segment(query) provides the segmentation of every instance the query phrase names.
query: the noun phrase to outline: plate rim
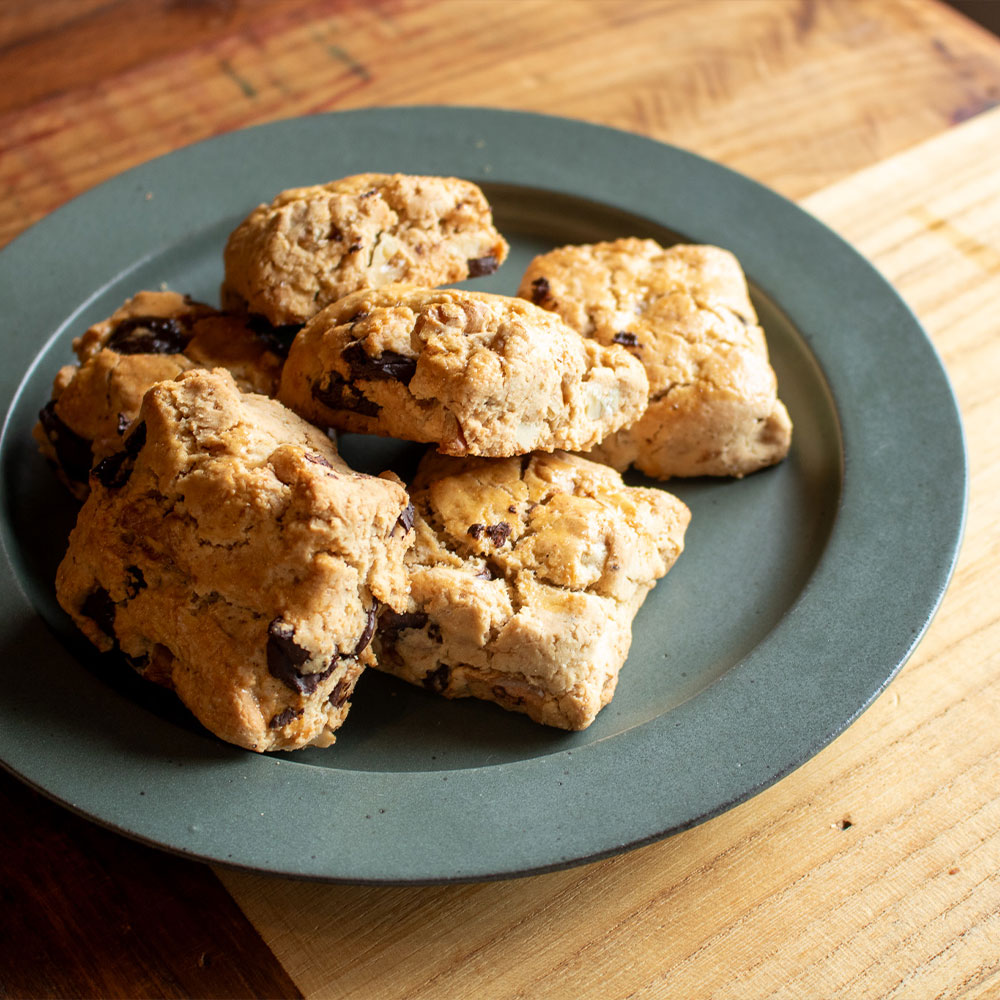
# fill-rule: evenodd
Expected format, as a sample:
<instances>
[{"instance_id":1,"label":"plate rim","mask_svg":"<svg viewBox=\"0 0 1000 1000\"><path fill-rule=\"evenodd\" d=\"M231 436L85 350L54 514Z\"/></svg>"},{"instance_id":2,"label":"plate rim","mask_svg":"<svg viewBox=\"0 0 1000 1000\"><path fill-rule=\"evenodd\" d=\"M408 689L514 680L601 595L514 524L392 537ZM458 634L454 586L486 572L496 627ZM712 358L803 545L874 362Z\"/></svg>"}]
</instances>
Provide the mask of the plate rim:
<instances>
[{"instance_id":1,"label":"plate rim","mask_svg":"<svg viewBox=\"0 0 1000 1000\"><path fill-rule=\"evenodd\" d=\"M236 748L218 747L212 765L213 780L237 784L219 797L229 815L240 814L240 784L251 779L259 785L254 807L281 791L274 772L287 766L322 775L297 774L297 787L311 795L329 795L322 776L335 776L347 793L359 793L364 812L344 812L342 838L381 828L375 839L388 849L376 865L348 850L338 870L328 853L292 864L281 858L272 841L282 835L282 824L266 812L225 849L224 831L206 831L184 816L184 792L204 779L201 760L179 736L165 744L178 757L176 789L162 789L161 812L173 808L183 815L163 833L161 825L135 822L136 801L118 804L93 795L74 795L53 754L53 747L10 724L6 700L0 698L0 714L9 724L0 728L0 764L17 777L74 811L130 837L178 854L230 867L319 880L375 884L419 884L466 881L534 874L585 863L661 839L719 814L763 790L803 764L848 727L878 697L913 652L937 610L952 575L960 547L968 501L968 462L959 409L941 359L916 316L874 266L824 223L756 181L694 153L609 126L529 112L457 106L370 108L279 120L203 140L118 174L70 201L26 230L0 252L0 298L14 302L15 280L39 254L60 261L60 252L45 244L87 230L87 215L122 200L168 232L163 245L171 245L171 200L160 193L178 186L169 178L231 154L230 148L255 149L279 138L292 141L328 129L385 136L424 129L435 135L469 134L460 161L478 169L453 171L478 182L509 182L512 174L557 182L563 169L553 150L599 150L608 164L618 149L639 194L623 192L612 177L599 177L579 163L569 185L548 187L640 215L705 242L715 242L733 249L756 284L787 313L827 377L871 379L871 373L856 371L858 358L846 357L847 347L822 339L829 330L801 321L803 288L793 282L808 276L809 247L828 249L826 280L852 283L856 301L840 304L858 312L875 332L906 352L943 407L938 427L921 426L921 433L937 432L938 457L944 461L951 480L946 484L925 483L919 471L896 462L906 484L927 487L933 497L916 506L923 519L947 501L947 528L926 564L930 577L919 590L920 603L894 635L889 665L860 663L850 689L855 692L848 710L826 715L820 732L794 732L794 751L762 758L740 775L746 753L767 751L763 732L738 732L733 712L746 711L759 728L781 724L781 717L751 690L756 683L775 676L774 645L785 639L781 622L745 659L690 701L667 714L675 725L671 754L663 750L663 718L596 744L514 763L451 771L407 772L413 803L403 817L372 802L393 800L383 777L401 772L349 772L334 768L313 768L285 758L248 756ZM588 849L547 847L530 855L514 850L494 854L489 862L465 854L460 861L440 849L421 862L392 850L392 842L419 813L416 800L442 794L441 783L451 778L450 801L480 811L479 823L468 825L467 834L487 830L516 839L545 823L552 837L553 810L561 818L554 830L585 821L596 803L583 804L596 790L571 779L557 790L545 768L562 767L572 756L587 757L588 782L610 780L605 743L630 737L617 751L651 769L675 767L685 758L707 753L714 766L707 794L687 802L685 817L659 829L647 819L641 831L610 823L587 836ZM857 505L872 493L873 456L866 454L873 439L880 448L892 448L892 428L859 427L857 416L844 410L830 385L841 426L843 476L840 503L826 551L789 614L807 631L802 653L820 654L822 637L837 624L829 621L816 601L816 588L830 587L844 546L856 546L865 526ZM8 426L23 386L46 350L47 343L34 346L32 365L0 374L6 412L0 442L7 442ZM790 242L790 254L779 261L793 276L781 275L777 263L752 250L750 235L773 226ZM516 788L540 797L521 823L498 810L496 801ZM71 270L68 296L98 293L90 277L98 263L90 260ZM113 239L106 267L135 265L133 245ZM8 573L0 596L5 608L18 601L30 608L15 573ZM129 782L149 785L156 767L139 754L129 770ZM712 719L723 718L727 745L713 748L703 725L706 711ZM687 209L661 182L675 171L684 174ZM37 328L59 330L55 322L45 325L46 315L58 319L59 307L53 303L36 306ZM598 787L603 808L622 802L626 789ZM45 629L48 639L36 643L43 655L69 655ZM25 642L3 623L4 650L17 650ZM121 742L138 750L128 733L118 730L108 736L108 748ZM815 705L822 693L809 688L800 694L804 704ZM738 216L740 240L725 237L725 227ZM656 792L670 794L669 775L657 775ZM31 697L24 680L13 681L16 697ZM520 138L527 151L502 147L502 141ZM875 353L879 345L849 341L848 346ZM692 215L689 206L703 197L701 215ZM0 539L8 566L13 567L4 539ZM895 323L907 331L904 345ZM87 299L73 298L76 311ZM872 356L885 363L885 350ZM8 501L4 482L3 513Z\"/></svg>"}]
</instances>

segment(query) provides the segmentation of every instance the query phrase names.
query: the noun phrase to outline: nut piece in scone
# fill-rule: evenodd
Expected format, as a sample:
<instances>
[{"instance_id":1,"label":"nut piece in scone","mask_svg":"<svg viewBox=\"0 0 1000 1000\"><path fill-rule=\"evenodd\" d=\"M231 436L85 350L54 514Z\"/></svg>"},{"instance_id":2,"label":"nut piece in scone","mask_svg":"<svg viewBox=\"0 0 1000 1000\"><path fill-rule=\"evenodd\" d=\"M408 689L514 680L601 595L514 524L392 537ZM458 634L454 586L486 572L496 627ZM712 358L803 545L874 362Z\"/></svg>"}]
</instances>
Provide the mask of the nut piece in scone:
<instances>
[{"instance_id":1,"label":"nut piece in scone","mask_svg":"<svg viewBox=\"0 0 1000 1000\"><path fill-rule=\"evenodd\" d=\"M374 661L370 646L380 606L405 607L406 580L401 560L413 536L407 493L398 483L353 472L342 462L328 437L264 395L241 393L229 372L194 370L149 389L119 451L96 464L91 476L91 492L80 513L56 580L58 600L84 634L101 650L119 649L143 676L172 688L201 723L221 739L258 752L330 745L349 708L348 700L360 672Z\"/></svg>"},{"instance_id":2,"label":"nut piece in scone","mask_svg":"<svg viewBox=\"0 0 1000 1000\"><path fill-rule=\"evenodd\" d=\"M73 343L80 364L62 366L54 380L52 398L41 411L33 434L43 454L53 462L61 479L79 500L87 497L89 472L94 463L121 449L121 435L138 411L143 395L154 383L172 378L193 367L224 367L232 373L242 389L272 395L276 390L282 362L281 346L249 328L245 319L226 315L177 293L141 291L105 320L91 327Z\"/></svg>"},{"instance_id":3,"label":"nut piece in scone","mask_svg":"<svg viewBox=\"0 0 1000 1000\"><path fill-rule=\"evenodd\" d=\"M241 307L277 325L304 323L326 306L353 291L401 282L434 287L491 273L503 263L509 248L493 224L491 208L479 186L458 178L366 173L320 185L284 190L268 205L260 205L230 236L224 253L225 271L223 301L227 308Z\"/></svg>"},{"instance_id":4,"label":"nut piece in scone","mask_svg":"<svg viewBox=\"0 0 1000 1000\"><path fill-rule=\"evenodd\" d=\"M518 298L459 290L397 285L350 294L322 311L302 329L293 343L283 371L278 398L302 416L322 426L437 444L442 454L502 457L558 449L587 450L613 431L637 419L646 406L648 382L642 364L620 347L582 338L556 316Z\"/></svg>"},{"instance_id":5,"label":"nut piece in scone","mask_svg":"<svg viewBox=\"0 0 1000 1000\"><path fill-rule=\"evenodd\" d=\"M447 697L476 697L522 713L543 724L574 730L586 728L612 697L631 642L632 621L650 589L680 555L690 515L685 505L664 490L626 487L615 470L575 455L558 452L500 460L450 458L431 453L423 459L411 488L416 540L405 558L412 590L404 613L385 612L376 634L377 668Z\"/></svg>"},{"instance_id":6,"label":"nut piece in scone","mask_svg":"<svg viewBox=\"0 0 1000 1000\"><path fill-rule=\"evenodd\" d=\"M742 476L782 461L790 448L792 425L785 407L777 397L777 382L741 267L732 253L713 246L680 245L665 249L652 240L630 239L587 245L562 247L534 259L518 289L521 296L557 314L584 336L604 344L620 344L643 362L650 381L649 407L641 418L607 439L589 454L622 470L632 464L651 477L665 479L674 476Z\"/></svg>"}]
</instances>

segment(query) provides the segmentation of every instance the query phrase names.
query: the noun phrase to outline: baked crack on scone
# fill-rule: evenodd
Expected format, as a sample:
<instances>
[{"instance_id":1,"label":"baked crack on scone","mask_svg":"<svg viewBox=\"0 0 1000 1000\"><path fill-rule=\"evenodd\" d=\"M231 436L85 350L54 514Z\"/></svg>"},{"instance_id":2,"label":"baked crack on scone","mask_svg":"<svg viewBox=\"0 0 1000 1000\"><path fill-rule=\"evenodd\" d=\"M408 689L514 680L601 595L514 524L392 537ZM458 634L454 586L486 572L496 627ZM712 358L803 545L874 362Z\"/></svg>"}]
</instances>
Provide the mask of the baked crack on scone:
<instances>
[{"instance_id":1,"label":"baked crack on scone","mask_svg":"<svg viewBox=\"0 0 1000 1000\"><path fill-rule=\"evenodd\" d=\"M617 429L637 419L646 405L648 383L642 364L622 348L582 338L555 315L517 298L459 290L396 285L353 293L323 310L298 333L285 363L278 398L296 412L320 426L434 443L443 454L506 457L536 450L587 450Z\"/></svg>"},{"instance_id":2,"label":"baked crack on scone","mask_svg":"<svg viewBox=\"0 0 1000 1000\"><path fill-rule=\"evenodd\" d=\"M381 605L405 610L406 581L402 558L413 537L407 494L397 481L354 473L341 461L330 439L276 402L261 395L241 393L229 372L196 370L150 388L122 441L122 449L99 462L91 474L91 492L81 511L56 578L58 600L87 638L103 651L118 649L146 677L172 688L205 727L222 739L257 752L330 745L348 710L350 694L361 671L374 662L370 644Z\"/></svg>"},{"instance_id":3,"label":"baked crack on scone","mask_svg":"<svg viewBox=\"0 0 1000 1000\"><path fill-rule=\"evenodd\" d=\"M141 291L103 321L89 328L73 345L80 364L62 366L54 380L52 398L41 411L33 434L43 454L55 465L59 477L78 499L86 498L90 471L94 463L122 449L122 434L138 412L144 393L154 384L196 367L229 369L242 390L275 395L283 359L282 345L252 330L242 318L232 317L175 292Z\"/></svg>"},{"instance_id":4,"label":"baked crack on scone","mask_svg":"<svg viewBox=\"0 0 1000 1000\"><path fill-rule=\"evenodd\" d=\"M652 240L630 238L590 245L566 246L537 257L526 270L518 295L556 313L586 338L623 346L644 364L650 383L649 406L642 417L606 440L589 455L623 470L632 464L651 477L666 479L673 476L742 476L782 461L790 448L792 423L777 395L777 382L741 267L732 253L713 246L680 245L665 249Z\"/></svg>"},{"instance_id":5,"label":"baked crack on scone","mask_svg":"<svg viewBox=\"0 0 1000 1000\"><path fill-rule=\"evenodd\" d=\"M612 697L631 642L631 622L650 589L680 555L690 515L686 505L664 490L626 487L613 468L558 451L502 460L450 458L430 453L422 460L411 488L416 542L405 558L410 580L410 600L403 613L388 611L381 617L375 641L379 669L450 698L476 697L528 715L539 723L574 730L586 728Z\"/></svg>"},{"instance_id":6,"label":"baked crack on scone","mask_svg":"<svg viewBox=\"0 0 1000 1000\"><path fill-rule=\"evenodd\" d=\"M509 246L493 225L491 207L479 186L458 178L366 173L324 184L284 190L268 205L260 205L230 236L225 249L224 306L259 313L274 325L304 323L330 303L356 290L403 282L433 287L492 273L505 261Z\"/></svg>"}]
</instances>

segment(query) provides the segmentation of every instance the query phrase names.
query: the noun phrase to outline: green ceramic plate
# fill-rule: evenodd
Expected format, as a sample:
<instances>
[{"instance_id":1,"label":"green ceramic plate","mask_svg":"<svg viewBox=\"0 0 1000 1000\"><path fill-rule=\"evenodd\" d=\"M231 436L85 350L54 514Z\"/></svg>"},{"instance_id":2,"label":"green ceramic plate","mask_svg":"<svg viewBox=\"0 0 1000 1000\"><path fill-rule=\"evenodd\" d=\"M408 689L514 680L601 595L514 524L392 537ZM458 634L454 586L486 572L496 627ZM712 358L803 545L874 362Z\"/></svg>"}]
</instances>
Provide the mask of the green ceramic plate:
<instances>
[{"instance_id":1,"label":"green ceramic plate","mask_svg":"<svg viewBox=\"0 0 1000 1000\"><path fill-rule=\"evenodd\" d=\"M472 880L542 871L595 859L663 837L728 809L791 771L827 744L872 702L913 650L943 595L956 555L966 506L966 464L959 415L942 365L917 321L886 282L849 246L797 207L742 176L677 149L607 128L529 114L466 108L410 108L350 112L275 123L215 138L137 168L80 197L30 229L0 255L0 291L4 320L2 479L1 538L10 569L2 581L0 758L11 772L75 811L140 840L194 857L275 873L360 883ZM715 243L735 251L749 275L796 434L785 463L739 482L698 480L670 484L694 511L685 554L650 596L635 622L633 648L613 703L581 734L548 730L485 703L445 701L372 672L365 674L335 748L261 757L222 744L198 727L167 693L148 688L111 658L98 656L74 631L54 601L52 580L75 509L38 454L29 433L59 365L71 360L70 339L140 289L166 286L215 301L225 237L249 209L282 189L364 171L462 175L484 185L512 249L511 260L477 288L513 293L528 258L554 245L632 235ZM412 462L412 446L349 436L342 445L349 460L367 468Z\"/></svg>"}]
</instances>

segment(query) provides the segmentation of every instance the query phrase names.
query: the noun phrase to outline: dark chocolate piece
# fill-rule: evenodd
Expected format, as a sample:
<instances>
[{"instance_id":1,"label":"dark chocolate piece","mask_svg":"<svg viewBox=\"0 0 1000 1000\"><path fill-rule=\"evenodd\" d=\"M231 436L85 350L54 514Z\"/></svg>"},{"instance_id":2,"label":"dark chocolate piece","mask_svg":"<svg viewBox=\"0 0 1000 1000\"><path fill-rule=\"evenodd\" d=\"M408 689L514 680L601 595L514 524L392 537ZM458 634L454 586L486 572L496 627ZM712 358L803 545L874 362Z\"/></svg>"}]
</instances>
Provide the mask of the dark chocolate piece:
<instances>
[{"instance_id":1,"label":"dark chocolate piece","mask_svg":"<svg viewBox=\"0 0 1000 1000\"><path fill-rule=\"evenodd\" d=\"M110 638L114 639L115 604L107 590L99 586L95 590L88 594L81 606L81 613L95 623L102 632Z\"/></svg>"},{"instance_id":2,"label":"dark chocolate piece","mask_svg":"<svg viewBox=\"0 0 1000 1000\"><path fill-rule=\"evenodd\" d=\"M380 355L373 357L367 354L358 340L343 350L341 357L350 366L351 377L357 379L384 380L396 380L408 385L416 373L417 359L394 351L385 351Z\"/></svg>"},{"instance_id":3,"label":"dark chocolate piece","mask_svg":"<svg viewBox=\"0 0 1000 1000\"><path fill-rule=\"evenodd\" d=\"M450 678L450 667L446 664L440 664L437 668L425 675L422 681L423 686L432 692L440 694L447 688Z\"/></svg>"},{"instance_id":4,"label":"dark chocolate piece","mask_svg":"<svg viewBox=\"0 0 1000 1000\"><path fill-rule=\"evenodd\" d=\"M167 355L181 353L191 338L190 319L148 316L140 316L127 319L117 324L105 344L107 348L124 355L139 354L163 354Z\"/></svg>"},{"instance_id":5,"label":"dark chocolate piece","mask_svg":"<svg viewBox=\"0 0 1000 1000\"><path fill-rule=\"evenodd\" d=\"M56 400L51 400L39 413L39 420L46 436L55 449L57 459L62 470L69 479L79 482L87 482L93 459L91 442L71 430L55 412Z\"/></svg>"},{"instance_id":6,"label":"dark chocolate piece","mask_svg":"<svg viewBox=\"0 0 1000 1000\"><path fill-rule=\"evenodd\" d=\"M413 527L415 516L415 509L412 503L408 503L398 518L396 523L403 528L404 534L409 532Z\"/></svg>"},{"instance_id":7,"label":"dark chocolate piece","mask_svg":"<svg viewBox=\"0 0 1000 1000\"><path fill-rule=\"evenodd\" d=\"M486 526L478 523L471 525L466 532L478 541L484 534L494 546L500 547L508 540L513 530L511 525L504 520L493 525Z\"/></svg>"},{"instance_id":8,"label":"dark chocolate piece","mask_svg":"<svg viewBox=\"0 0 1000 1000\"><path fill-rule=\"evenodd\" d=\"M636 334L630 331L618 331L612 336L612 341L617 344L628 347L639 347L638 338Z\"/></svg>"},{"instance_id":9,"label":"dark chocolate piece","mask_svg":"<svg viewBox=\"0 0 1000 1000\"><path fill-rule=\"evenodd\" d=\"M376 598L372 597L372 603L367 612L367 620L365 626L352 655L357 656L368 646L372 639L376 628L378 608L380 603Z\"/></svg>"},{"instance_id":10,"label":"dark chocolate piece","mask_svg":"<svg viewBox=\"0 0 1000 1000\"><path fill-rule=\"evenodd\" d=\"M548 298L550 294L550 285L548 281L544 276L533 280L531 284L532 288L531 299L536 304L540 304Z\"/></svg>"},{"instance_id":11,"label":"dark chocolate piece","mask_svg":"<svg viewBox=\"0 0 1000 1000\"><path fill-rule=\"evenodd\" d=\"M287 357L291 344L301 327L299 324L273 325L263 316L259 314L250 314L246 319L247 326L263 344L271 352L281 358Z\"/></svg>"},{"instance_id":12,"label":"dark chocolate piece","mask_svg":"<svg viewBox=\"0 0 1000 1000\"><path fill-rule=\"evenodd\" d=\"M418 629L427 624L428 617L424 612L401 613L396 612L389 607L385 607L379 617L378 626L379 637L385 641L393 642L401 631L411 629Z\"/></svg>"},{"instance_id":13,"label":"dark chocolate piece","mask_svg":"<svg viewBox=\"0 0 1000 1000\"><path fill-rule=\"evenodd\" d=\"M106 457L99 462L93 469L91 475L103 486L107 489L118 489L128 481L132 471L132 462L128 453L123 450Z\"/></svg>"},{"instance_id":14,"label":"dark chocolate piece","mask_svg":"<svg viewBox=\"0 0 1000 1000\"><path fill-rule=\"evenodd\" d=\"M333 662L324 672L314 673L303 673L298 670L299 666L310 659L310 652L294 642L294 626L277 617L268 625L267 656L268 671L277 679L293 690L301 694L313 694L323 679L330 676L334 668Z\"/></svg>"},{"instance_id":15,"label":"dark chocolate piece","mask_svg":"<svg viewBox=\"0 0 1000 1000\"><path fill-rule=\"evenodd\" d=\"M331 372L325 385L313 384L311 391L314 398L324 405L335 410L345 410L368 416L377 416L381 408L378 404L366 398L351 386L336 372Z\"/></svg>"},{"instance_id":16,"label":"dark chocolate piece","mask_svg":"<svg viewBox=\"0 0 1000 1000\"><path fill-rule=\"evenodd\" d=\"M282 728L303 714L303 709L289 707L272 717L268 724L268 729L278 729Z\"/></svg>"},{"instance_id":17,"label":"dark chocolate piece","mask_svg":"<svg viewBox=\"0 0 1000 1000\"><path fill-rule=\"evenodd\" d=\"M142 448L145 444L147 435L146 423L143 421L137 425L130 435L124 440L124 451L132 458L137 457Z\"/></svg>"},{"instance_id":18,"label":"dark chocolate piece","mask_svg":"<svg viewBox=\"0 0 1000 1000\"><path fill-rule=\"evenodd\" d=\"M330 695L328 701L335 707L339 707L343 705L353 692L353 678L346 676L338 681Z\"/></svg>"},{"instance_id":19,"label":"dark chocolate piece","mask_svg":"<svg viewBox=\"0 0 1000 1000\"><path fill-rule=\"evenodd\" d=\"M470 278L478 277L488 275L493 273L499 268L499 262L494 254L488 254L478 258L471 258L467 260L468 273Z\"/></svg>"}]
</instances>

